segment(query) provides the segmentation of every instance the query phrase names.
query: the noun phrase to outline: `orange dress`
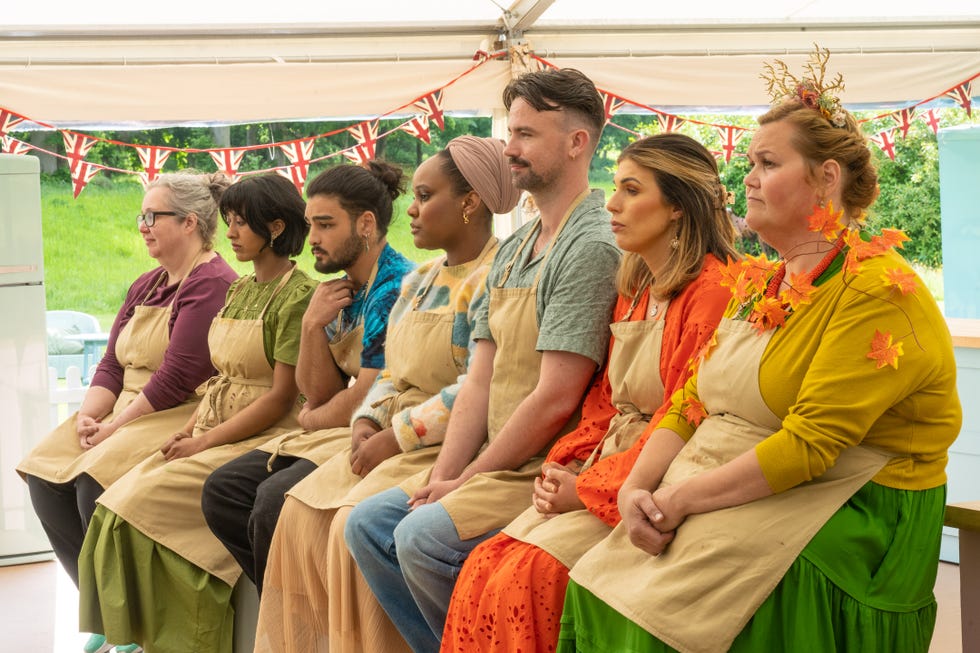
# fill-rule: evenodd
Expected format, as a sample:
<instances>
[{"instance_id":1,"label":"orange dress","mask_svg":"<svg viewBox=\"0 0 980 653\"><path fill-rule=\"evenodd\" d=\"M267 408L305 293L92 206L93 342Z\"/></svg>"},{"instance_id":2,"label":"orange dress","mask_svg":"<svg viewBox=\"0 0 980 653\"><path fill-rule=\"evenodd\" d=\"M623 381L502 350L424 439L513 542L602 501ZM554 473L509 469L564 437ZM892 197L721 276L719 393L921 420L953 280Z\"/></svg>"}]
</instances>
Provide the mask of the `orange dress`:
<instances>
[{"instance_id":1,"label":"orange dress","mask_svg":"<svg viewBox=\"0 0 980 653\"><path fill-rule=\"evenodd\" d=\"M500 533L478 546L465 562L453 592L442 640L442 651L546 652L555 650L569 569L542 549ZM659 371L664 385L664 403L652 417L650 424L656 425L669 408L671 394L684 386L691 373L690 360L711 337L730 298L729 293L718 286L720 262L709 254L701 274L671 301L665 319ZM594 515L612 527L620 521L617 503L617 494L652 430L650 426L630 449L598 461L577 477L576 488L579 498ZM615 410L611 403L611 387L603 375L604 398L593 389L583 405L583 418L578 427L556 443L546 459L566 465L575 459L585 460L597 446L605 432L596 433L597 422L607 425ZM639 302L629 321L644 319L648 306L648 292ZM613 319L622 320L629 310L630 301L620 296ZM604 411L605 421L597 420L598 411Z\"/></svg>"}]
</instances>

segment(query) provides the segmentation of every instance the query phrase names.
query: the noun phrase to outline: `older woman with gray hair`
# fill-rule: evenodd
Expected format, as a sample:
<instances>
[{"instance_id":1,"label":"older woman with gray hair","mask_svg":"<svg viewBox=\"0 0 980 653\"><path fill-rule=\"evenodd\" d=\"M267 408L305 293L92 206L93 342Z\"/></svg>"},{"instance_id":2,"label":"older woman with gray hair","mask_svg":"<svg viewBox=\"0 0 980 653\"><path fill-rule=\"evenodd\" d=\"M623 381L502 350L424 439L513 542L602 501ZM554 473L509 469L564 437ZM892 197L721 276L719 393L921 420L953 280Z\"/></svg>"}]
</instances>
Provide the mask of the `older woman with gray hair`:
<instances>
[{"instance_id":1,"label":"older woman with gray hair","mask_svg":"<svg viewBox=\"0 0 980 653\"><path fill-rule=\"evenodd\" d=\"M161 175L148 185L136 223L149 253L160 265L133 282L112 326L105 354L98 366L80 409L44 438L16 468L28 483L32 502L58 558L74 582L78 585L78 555L99 494L155 450L187 420L196 405L194 390L214 373L207 340L208 326L224 303L227 290L238 274L212 249L220 198L230 181L222 174L180 173Z\"/></svg>"}]
</instances>

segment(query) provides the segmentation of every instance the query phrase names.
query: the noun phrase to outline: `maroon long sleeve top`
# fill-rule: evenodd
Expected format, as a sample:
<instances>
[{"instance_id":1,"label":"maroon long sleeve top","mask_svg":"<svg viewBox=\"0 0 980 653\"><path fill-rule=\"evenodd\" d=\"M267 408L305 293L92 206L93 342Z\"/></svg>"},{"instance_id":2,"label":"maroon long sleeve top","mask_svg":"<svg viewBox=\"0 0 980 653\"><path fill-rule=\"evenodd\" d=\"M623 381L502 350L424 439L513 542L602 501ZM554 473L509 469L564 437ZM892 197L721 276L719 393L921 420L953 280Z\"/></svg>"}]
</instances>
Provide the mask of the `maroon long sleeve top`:
<instances>
[{"instance_id":1,"label":"maroon long sleeve top","mask_svg":"<svg viewBox=\"0 0 980 653\"><path fill-rule=\"evenodd\" d=\"M153 374L142 392L155 410L164 410L180 404L202 383L215 373L211 360L207 339L210 323L225 303L227 290L238 275L219 255L210 261L196 267L188 276L182 285L175 283L156 287L146 301L142 301L163 271L160 267L143 274L129 288L125 301L114 321L107 344L106 351L90 383L106 388L118 396L123 387L123 368L116 357L115 346L118 335L132 317L136 306L141 304L152 307L171 306L169 325L170 341L161 365Z\"/></svg>"}]
</instances>

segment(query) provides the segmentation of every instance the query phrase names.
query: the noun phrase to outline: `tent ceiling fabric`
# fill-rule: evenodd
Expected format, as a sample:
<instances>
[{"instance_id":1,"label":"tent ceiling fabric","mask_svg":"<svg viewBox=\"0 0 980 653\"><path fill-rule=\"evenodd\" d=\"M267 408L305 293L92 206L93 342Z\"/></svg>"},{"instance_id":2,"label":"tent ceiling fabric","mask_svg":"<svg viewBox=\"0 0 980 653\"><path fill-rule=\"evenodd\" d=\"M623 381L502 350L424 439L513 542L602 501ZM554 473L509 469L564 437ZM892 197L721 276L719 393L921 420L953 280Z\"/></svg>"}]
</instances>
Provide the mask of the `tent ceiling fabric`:
<instances>
[{"instance_id":1,"label":"tent ceiling fabric","mask_svg":"<svg viewBox=\"0 0 980 653\"><path fill-rule=\"evenodd\" d=\"M511 7L522 14L504 14L496 22L479 17L465 21L441 19L423 27L416 23L272 24L265 26L67 26L0 27L0 105L30 118L54 124L233 122L371 116L387 113L451 81L474 65L473 54L525 41L536 54L557 65L579 68L605 89L623 97L657 107L738 107L763 105L768 101L758 77L763 62L777 57L798 68L815 41L832 50L832 68L845 74L844 102L889 104L921 100L938 94L980 72L980 16L848 20L821 16L747 20L649 21L645 24L560 18L563 0L518 0ZM487 113L500 105L501 90L512 74L508 60L490 60L444 90L443 109ZM524 31L507 33L505 25L519 24ZM521 22L522 16L539 16L538 20Z\"/></svg>"}]
</instances>

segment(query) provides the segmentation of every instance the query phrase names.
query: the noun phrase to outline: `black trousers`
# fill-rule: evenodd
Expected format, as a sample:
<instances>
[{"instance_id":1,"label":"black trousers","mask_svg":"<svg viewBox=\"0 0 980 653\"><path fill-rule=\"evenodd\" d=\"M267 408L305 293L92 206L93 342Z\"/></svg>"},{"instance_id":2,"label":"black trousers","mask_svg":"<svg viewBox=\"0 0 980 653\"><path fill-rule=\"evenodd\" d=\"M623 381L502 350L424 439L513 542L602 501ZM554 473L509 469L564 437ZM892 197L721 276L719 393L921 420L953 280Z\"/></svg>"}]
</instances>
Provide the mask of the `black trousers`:
<instances>
[{"instance_id":1,"label":"black trousers","mask_svg":"<svg viewBox=\"0 0 980 653\"><path fill-rule=\"evenodd\" d=\"M204 484L202 495L202 511L212 532L228 549L260 592L274 530L285 500L285 494L296 484L317 468L314 463L298 457L278 456L269 464L272 454L254 450L225 464L214 471Z\"/></svg>"},{"instance_id":2,"label":"black trousers","mask_svg":"<svg viewBox=\"0 0 980 653\"><path fill-rule=\"evenodd\" d=\"M89 523L96 507L96 499L104 492L104 488L89 475L83 473L72 481L63 484L51 482L32 475L26 475L30 497L35 511L58 559L77 587L78 583L78 559Z\"/></svg>"}]
</instances>

